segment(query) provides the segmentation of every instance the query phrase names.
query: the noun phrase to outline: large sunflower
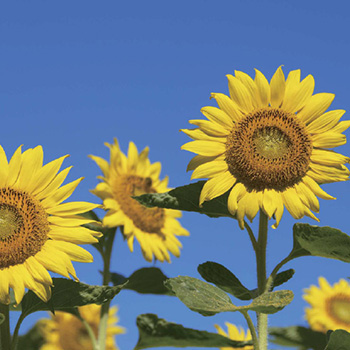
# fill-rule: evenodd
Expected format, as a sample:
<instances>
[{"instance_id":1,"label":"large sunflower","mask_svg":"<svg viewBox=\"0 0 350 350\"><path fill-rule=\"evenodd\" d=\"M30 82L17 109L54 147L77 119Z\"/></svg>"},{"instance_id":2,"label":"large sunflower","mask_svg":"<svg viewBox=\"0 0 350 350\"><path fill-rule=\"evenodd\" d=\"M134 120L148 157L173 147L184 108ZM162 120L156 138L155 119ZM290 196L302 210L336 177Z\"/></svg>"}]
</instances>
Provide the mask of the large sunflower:
<instances>
[{"instance_id":1,"label":"large sunflower","mask_svg":"<svg viewBox=\"0 0 350 350\"><path fill-rule=\"evenodd\" d=\"M343 329L349 332L350 330L350 285L346 280L342 279L331 287L325 278L321 277L320 276L319 281L320 288L314 285L304 291L305 293L303 298L310 304L311 308L305 308L306 318L311 328L316 331L325 332L329 330Z\"/></svg>"},{"instance_id":2,"label":"large sunflower","mask_svg":"<svg viewBox=\"0 0 350 350\"><path fill-rule=\"evenodd\" d=\"M238 328L234 325L228 322L224 322L228 330L227 334L219 325L215 325L215 327L220 335L222 335L236 341L248 341L252 340L251 333L249 329L248 329L246 335L242 327ZM254 346L245 346L243 347L237 348L229 347L225 347L219 348L222 350L236 350L240 349L245 350L254 350Z\"/></svg>"},{"instance_id":3,"label":"large sunflower","mask_svg":"<svg viewBox=\"0 0 350 350\"><path fill-rule=\"evenodd\" d=\"M140 244L143 255L147 261L152 261L153 256L160 261L170 261L169 251L178 257L182 246L175 235L184 236L189 235L188 231L181 226L177 219L181 216L181 211L157 208L146 208L131 197L147 193L161 193L169 191L168 184L168 176L161 180L159 178L161 167L159 162L151 164L148 158L148 146L139 154L134 142L130 142L127 157L120 149L116 138L113 144L106 144L110 149L110 163L100 157L90 156L102 170L103 174L101 181L92 192L103 200L103 204L107 212L103 220L103 225L107 227L123 226L123 232L131 252L133 251L133 244L135 236Z\"/></svg>"},{"instance_id":4,"label":"large sunflower","mask_svg":"<svg viewBox=\"0 0 350 350\"><path fill-rule=\"evenodd\" d=\"M39 321L41 332L44 339L44 345L40 347L40 350L92 350L93 346L90 337L84 324L75 316L69 313L61 312L57 311L52 317L52 319L43 319ZM121 334L125 333L125 329L117 325L119 319L116 314L118 309L115 305L109 311L106 341L106 350L117 350L118 348L115 341L115 336ZM79 307L78 309L81 316L91 328L96 337L97 337L100 318L100 314L101 306L94 304Z\"/></svg>"},{"instance_id":5,"label":"large sunflower","mask_svg":"<svg viewBox=\"0 0 350 350\"><path fill-rule=\"evenodd\" d=\"M346 144L346 137L341 133L350 126L350 121L338 122L345 111L337 110L326 112L334 98L334 94L326 93L314 94L314 78L310 75L300 82L300 70L291 71L286 80L280 66L273 76L270 83L260 71L256 70L255 80L243 72L236 71L234 76L228 75L230 97L220 93L212 93L211 97L215 99L219 107L204 107L201 111L208 120L190 120L199 128L182 130L194 140L183 145L182 149L197 153L188 166L188 170L194 170L191 178L209 178L201 191L199 204L217 197L229 190L228 209L238 220L241 228L244 228L244 217L253 220L260 208L270 218L275 215L276 221L274 227L278 226L285 206L295 219L299 219L306 215L317 220L311 210L318 213L320 205L316 196L325 199L335 199L320 188L319 184L348 180L349 171L343 164L348 162L349 158L328 149Z\"/></svg>"},{"instance_id":6,"label":"large sunflower","mask_svg":"<svg viewBox=\"0 0 350 350\"><path fill-rule=\"evenodd\" d=\"M76 274L71 261L92 262L91 254L75 244L95 243L101 234L79 226L92 221L75 215L95 208L99 205L86 202L77 202L63 203L73 192L82 179L78 179L61 187L71 167L65 169L58 173L63 161L67 156L55 160L43 166L43 151L41 146L21 152L21 146L17 149L9 162L4 151L0 145L0 303L10 304L9 288L13 289L17 304L21 302L26 287L36 293L39 298L46 302L50 298L52 282L48 270L69 278L71 276L77 280Z\"/></svg>"}]
</instances>

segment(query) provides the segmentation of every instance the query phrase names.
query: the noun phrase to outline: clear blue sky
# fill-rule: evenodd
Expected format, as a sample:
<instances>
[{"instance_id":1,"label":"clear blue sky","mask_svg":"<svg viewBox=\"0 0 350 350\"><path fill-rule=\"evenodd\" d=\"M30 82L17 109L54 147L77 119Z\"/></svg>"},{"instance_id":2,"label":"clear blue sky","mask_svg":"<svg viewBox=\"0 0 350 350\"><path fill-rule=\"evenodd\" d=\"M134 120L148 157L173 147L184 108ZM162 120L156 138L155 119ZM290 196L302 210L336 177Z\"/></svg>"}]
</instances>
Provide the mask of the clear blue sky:
<instances>
[{"instance_id":1,"label":"clear blue sky","mask_svg":"<svg viewBox=\"0 0 350 350\"><path fill-rule=\"evenodd\" d=\"M337 94L331 109L350 109L348 80L350 76L349 53L349 6L346 2L312 1L252 1L158 1L21 1L0 3L0 110L1 116L0 143L10 155L21 143L26 148L42 144L46 162L68 153L71 157L64 164L74 166L69 181L84 175L84 180L73 195L74 200L98 201L89 191L97 184L98 167L86 156L90 153L108 158L108 152L103 143L117 137L124 152L132 139L140 149L149 145L151 162L162 161L162 176L169 175L171 188L190 182L190 174L186 173L186 165L193 155L179 149L189 138L178 130L189 126L188 119L201 119L200 108L214 103L208 99L211 92L228 93L225 75L239 69L252 75L256 67L270 78L278 66L283 64L285 72L301 67L303 77L311 73L316 79L316 92L331 92ZM187 275L199 278L196 266L206 261L216 261L230 268L250 289L256 286L254 256L246 233L239 230L237 222L227 219L211 219L199 214L184 213L182 223L191 233L190 237L184 237L182 255L170 264L158 264L168 276ZM246 326L241 315L225 313L210 317L204 317L189 310L175 298L146 296L123 290L112 302L119 305L120 323L129 331L116 340L122 350L132 349L137 340L136 315L152 311L165 319L198 329L214 331L214 324L228 321ZM270 326L307 325L303 318L306 303L302 299L302 289L316 283L321 274L332 283L349 276L349 266L342 262L310 257L297 260L285 266L296 270L295 278L284 286L295 291L295 300L285 310L270 317ZM326 191L338 198L335 202L321 200L320 225L336 227L350 234L349 211L349 182L322 186ZM278 230L270 231L268 254L269 271L289 252L292 241L291 229L294 220L286 213ZM119 234L113 253L112 270L127 275L144 266L153 266L142 258L138 244L132 255ZM75 263L81 281L91 284L101 284L101 260L91 248L96 258L94 265ZM22 329L28 329L42 313L27 317ZM350 155L348 144L337 150Z\"/></svg>"}]
</instances>

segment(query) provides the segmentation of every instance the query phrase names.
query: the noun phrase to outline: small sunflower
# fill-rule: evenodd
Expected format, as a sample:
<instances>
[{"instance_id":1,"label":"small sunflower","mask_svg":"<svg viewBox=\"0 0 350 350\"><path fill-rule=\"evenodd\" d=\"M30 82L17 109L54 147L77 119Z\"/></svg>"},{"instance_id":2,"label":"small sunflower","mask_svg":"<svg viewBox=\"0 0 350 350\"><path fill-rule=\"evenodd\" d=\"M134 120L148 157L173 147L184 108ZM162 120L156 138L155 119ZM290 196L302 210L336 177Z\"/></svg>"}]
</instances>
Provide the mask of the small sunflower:
<instances>
[{"instance_id":1,"label":"small sunflower","mask_svg":"<svg viewBox=\"0 0 350 350\"><path fill-rule=\"evenodd\" d=\"M69 313L61 312L55 312L55 315L52 315L52 319L44 319L40 320L40 329L45 342L40 348L40 350L92 350L93 346L89 335L83 323L75 316ZM117 350L118 348L115 341L115 336L121 334L125 333L125 329L117 325L119 319L116 314L118 309L115 305L109 311L106 342L106 350ZM78 308L80 314L84 320L88 323L97 338L100 316L100 311L101 307L95 304L91 304Z\"/></svg>"},{"instance_id":2,"label":"small sunflower","mask_svg":"<svg viewBox=\"0 0 350 350\"><path fill-rule=\"evenodd\" d=\"M101 234L87 229L80 226L92 221L75 215L95 208L99 205L86 202L77 202L63 203L73 192L83 178L79 179L60 187L72 167L70 167L58 172L66 155L43 166L43 151L41 146L22 152L20 146L15 152L9 162L4 151L0 145L0 303L10 304L9 288L13 289L17 305L21 302L26 288L30 289L41 299L46 302L51 297L51 287L53 283L48 270L68 278L72 276L77 280L76 274L71 261L90 262L94 261L91 254L75 244L86 244L95 243Z\"/></svg>"},{"instance_id":3,"label":"small sunflower","mask_svg":"<svg viewBox=\"0 0 350 350\"><path fill-rule=\"evenodd\" d=\"M304 290L305 293L303 298L310 304L311 308L305 308L306 318L311 328L316 331L325 332L329 330L343 329L349 332L350 330L350 285L346 280L342 279L331 287L325 278L321 277L320 276L319 281L320 288L313 285L308 289Z\"/></svg>"},{"instance_id":4,"label":"small sunflower","mask_svg":"<svg viewBox=\"0 0 350 350\"><path fill-rule=\"evenodd\" d=\"M239 329L234 325L228 322L224 322L227 327L228 331L227 334L219 325L215 325L215 327L220 335L222 335L236 341L248 341L252 340L251 333L249 329L248 329L246 335L244 331L241 326ZM237 348L229 347L225 347L219 348L222 350L236 350L240 349L247 350L254 350L254 346L245 346L243 347Z\"/></svg>"},{"instance_id":5,"label":"small sunflower","mask_svg":"<svg viewBox=\"0 0 350 350\"><path fill-rule=\"evenodd\" d=\"M286 80L280 66L269 83L263 74L257 70L254 80L243 72L235 71L235 76L227 75L230 97L220 93L212 93L211 97L215 99L219 107L204 107L201 111L208 120L189 120L199 128L182 130L194 140L183 145L182 149L198 154L189 163L188 170L193 170L192 178L209 178L201 191L199 204L219 196L229 190L228 209L238 219L240 227L244 228L244 216L252 221L261 208L270 219L273 215L276 219L274 227L278 226L285 206L295 219L299 219L306 215L317 220L311 211L318 212L320 207L316 196L325 199L335 199L320 188L319 184L348 180L349 171L344 165L350 159L329 149L346 144L346 137L342 134L350 125L350 121L339 122L345 110L326 111L335 97L332 93L314 93L314 78L310 75L300 82L300 70L291 71Z\"/></svg>"},{"instance_id":6,"label":"small sunflower","mask_svg":"<svg viewBox=\"0 0 350 350\"><path fill-rule=\"evenodd\" d=\"M148 158L148 146L139 154L134 142L130 142L127 157L120 149L116 138L113 144L106 144L110 149L110 163L100 157L90 156L102 170L103 174L101 181L92 192L103 200L104 208L108 211L103 219L103 225L107 227L123 226L123 232L131 252L133 251L133 244L135 236L140 244L144 258L148 261L152 261L153 256L160 261L170 261L169 251L179 258L181 245L176 236L185 236L189 235L188 231L181 226L177 219L181 217L181 211L158 208L146 208L131 197L149 193L161 193L169 191L167 177L160 181L159 177L162 165L158 162L151 164Z\"/></svg>"}]
</instances>

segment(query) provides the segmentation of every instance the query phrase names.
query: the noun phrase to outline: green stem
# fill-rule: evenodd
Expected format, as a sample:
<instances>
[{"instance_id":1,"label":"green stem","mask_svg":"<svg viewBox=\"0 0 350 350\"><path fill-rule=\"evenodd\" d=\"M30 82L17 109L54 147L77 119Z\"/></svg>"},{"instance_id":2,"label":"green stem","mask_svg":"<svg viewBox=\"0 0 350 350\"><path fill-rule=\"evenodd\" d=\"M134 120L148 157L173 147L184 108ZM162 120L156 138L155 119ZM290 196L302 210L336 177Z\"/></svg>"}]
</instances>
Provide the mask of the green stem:
<instances>
[{"instance_id":1,"label":"green stem","mask_svg":"<svg viewBox=\"0 0 350 350\"><path fill-rule=\"evenodd\" d=\"M0 350L9 350L11 345L10 325L9 322L9 307L8 305L0 304L0 313L3 314L5 318L3 322L1 323L0 328Z\"/></svg>"},{"instance_id":2,"label":"green stem","mask_svg":"<svg viewBox=\"0 0 350 350\"><path fill-rule=\"evenodd\" d=\"M81 318L81 321L85 327L89 335L92 342L93 349L99 349L99 346L98 346L94 331L93 330L89 324L85 319Z\"/></svg>"},{"instance_id":3,"label":"green stem","mask_svg":"<svg viewBox=\"0 0 350 350\"><path fill-rule=\"evenodd\" d=\"M254 251L256 251L257 247L257 242L256 240L253 232L249 225L248 226L247 222L244 222L244 225L247 231L253 247Z\"/></svg>"},{"instance_id":4,"label":"green stem","mask_svg":"<svg viewBox=\"0 0 350 350\"><path fill-rule=\"evenodd\" d=\"M267 244L268 222L268 218L266 214L260 209L259 228L259 234L257 242L256 257L257 270L258 292L258 296L264 293L266 289L266 250ZM258 324L259 342L259 350L267 350L267 340L268 336L267 321L267 314L257 313Z\"/></svg>"},{"instance_id":5,"label":"green stem","mask_svg":"<svg viewBox=\"0 0 350 350\"><path fill-rule=\"evenodd\" d=\"M254 350L259 350L259 345L257 336L255 328L250 316L249 315L247 311L241 311L246 320L252 336L253 346Z\"/></svg>"},{"instance_id":6,"label":"green stem","mask_svg":"<svg viewBox=\"0 0 350 350\"><path fill-rule=\"evenodd\" d=\"M107 238L106 236L105 248L102 256L104 264L103 275L103 285L108 285L110 281L110 268L111 254L116 231L112 232L109 232ZM106 342L107 326L108 316L110 305L110 301L106 301L108 302L103 303L101 307L100 320L98 338L98 350L105 350Z\"/></svg>"}]
</instances>

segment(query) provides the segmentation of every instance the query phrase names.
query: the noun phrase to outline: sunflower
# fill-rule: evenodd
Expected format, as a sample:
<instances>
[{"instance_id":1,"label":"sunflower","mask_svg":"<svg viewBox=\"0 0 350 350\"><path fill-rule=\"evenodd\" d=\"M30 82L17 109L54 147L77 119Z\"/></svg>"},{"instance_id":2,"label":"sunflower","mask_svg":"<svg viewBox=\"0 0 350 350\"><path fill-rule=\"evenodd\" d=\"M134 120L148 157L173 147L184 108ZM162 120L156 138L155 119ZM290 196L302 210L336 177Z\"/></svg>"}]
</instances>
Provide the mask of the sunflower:
<instances>
[{"instance_id":1,"label":"sunflower","mask_svg":"<svg viewBox=\"0 0 350 350\"><path fill-rule=\"evenodd\" d=\"M208 120L189 120L199 128L182 130L194 140L183 145L182 149L198 154L189 163L188 170L193 170L192 179L208 178L200 194L199 205L229 191L228 210L238 219L240 227L244 228L244 216L252 221L260 209L270 218L274 216L276 220L274 227L278 226L285 207L296 220L306 215L317 220L312 211L319 212L319 203L316 196L325 199L335 199L320 188L319 184L348 180L349 171L344 165L350 159L329 149L346 144L346 137L341 133L350 126L350 121L338 122L345 111L341 110L326 111L334 99L334 95L329 93L314 94L314 78L310 75L300 82L300 70L291 71L286 80L280 66L269 83L263 74L257 70L254 80L244 72L236 71L235 76L227 75L230 97L220 93L212 93L211 97L215 99L219 107L204 107L201 111Z\"/></svg>"},{"instance_id":2,"label":"sunflower","mask_svg":"<svg viewBox=\"0 0 350 350\"><path fill-rule=\"evenodd\" d=\"M225 332L219 325L215 325L215 327L220 335L222 335L236 341L248 341L252 340L251 333L249 329L248 329L246 335L244 331L241 326L239 329L234 325L230 323L226 322L225 323L226 327L227 325L228 333ZM254 350L254 346L245 346L243 347L237 348L229 347L225 347L219 348L222 350L234 350L238 349L249 350Z\"/></svg>"},{"instance_id":3,"label":"sunflower","mask_svg":"<svg viewBox=\"0 0 350 350\"><path fill-rule=\"evenodd\" d=\"M110 163L100 157L90 156L102 170L103 174L101 181L92 192L103 200L103 204L107 212L103 220L103 225L107 227L123 226L123 234L127 241L130 251L133 252L133 244L135 236L140 244L144 258L148 261L153 261L153 256L160 261L170 261L169 251L179 258L181 245L176 236L189 236L188 231L181 226L177 219L181 217L181 211L158 208L146 208L131 197L149 193L161 193L169 191L167 177L160 181L159 177L162 165L158 162L151 164L148 158L148 146L139 154L134 142L130 142L127 156L121 152L116 138L113 144L106 144L110 149Z\"/></svg>"},{"instance_id":4,"label":"sunflower","mask_svg":"<svg viewBox=\"0 0 350 350\"><path fill-rule=\"evenodd\" d=\"M313 285L308 289L304 290L305 293L303 298L310 304L311 308L306 308L306 318L311 328L316 331L325 332L329 330L343 329L349 332L350 330L350 285L346 280L342 279L331 287L325 278L321 277L320 276L319 281L320 288Z\"/></svg>"},{"instance_id":5,"label":"sunflower","mask_svg":"<svg viewBox=\"0 0 350 350\"><path fill-rule=\"evenodd\" d=\"M39 320L41 333L44 339L44 345L40 347L40 350L92 350L93 346L90 337L84 324L75 316L69 313L61 312L55 312L51 320L47 319ZM125 333L125 329L115 324L120 320L116 314L118 309L115 305L109 311L107 330L106 346L106 350L118 350L114 337L117 335ZM101 307L95 304L91 304L78 308L81 317L89 324L96 337L97 336L99 324Z\"/></svg>"},{"instance_id":6,"label":"sunflower","mask_svg":"<svg viewBox=\"0 0 350 350\"><path fill-rule=\"evenodd\" d=\"M21 302L26 288L30 289L41 299L46 302L51 297L51 287L53 283L48 270L66 277L72 277L77 280L76 274L71 261L92 262L91 254L75 244L82 244L95 243L101 234L79 226L92 221L75 215L95 208L99 205L86 202L79 202L61 203L71 195L82 179L78 179L61 187L61 185L70 171L70 167L58 172L66 155L43 166L43 151L41 146L22 152L20 146L15 152L9 162L4 151L0 145L0 303L10 304L9 288L13 289L17 305Z\"/></svg>"}]
</instances>

